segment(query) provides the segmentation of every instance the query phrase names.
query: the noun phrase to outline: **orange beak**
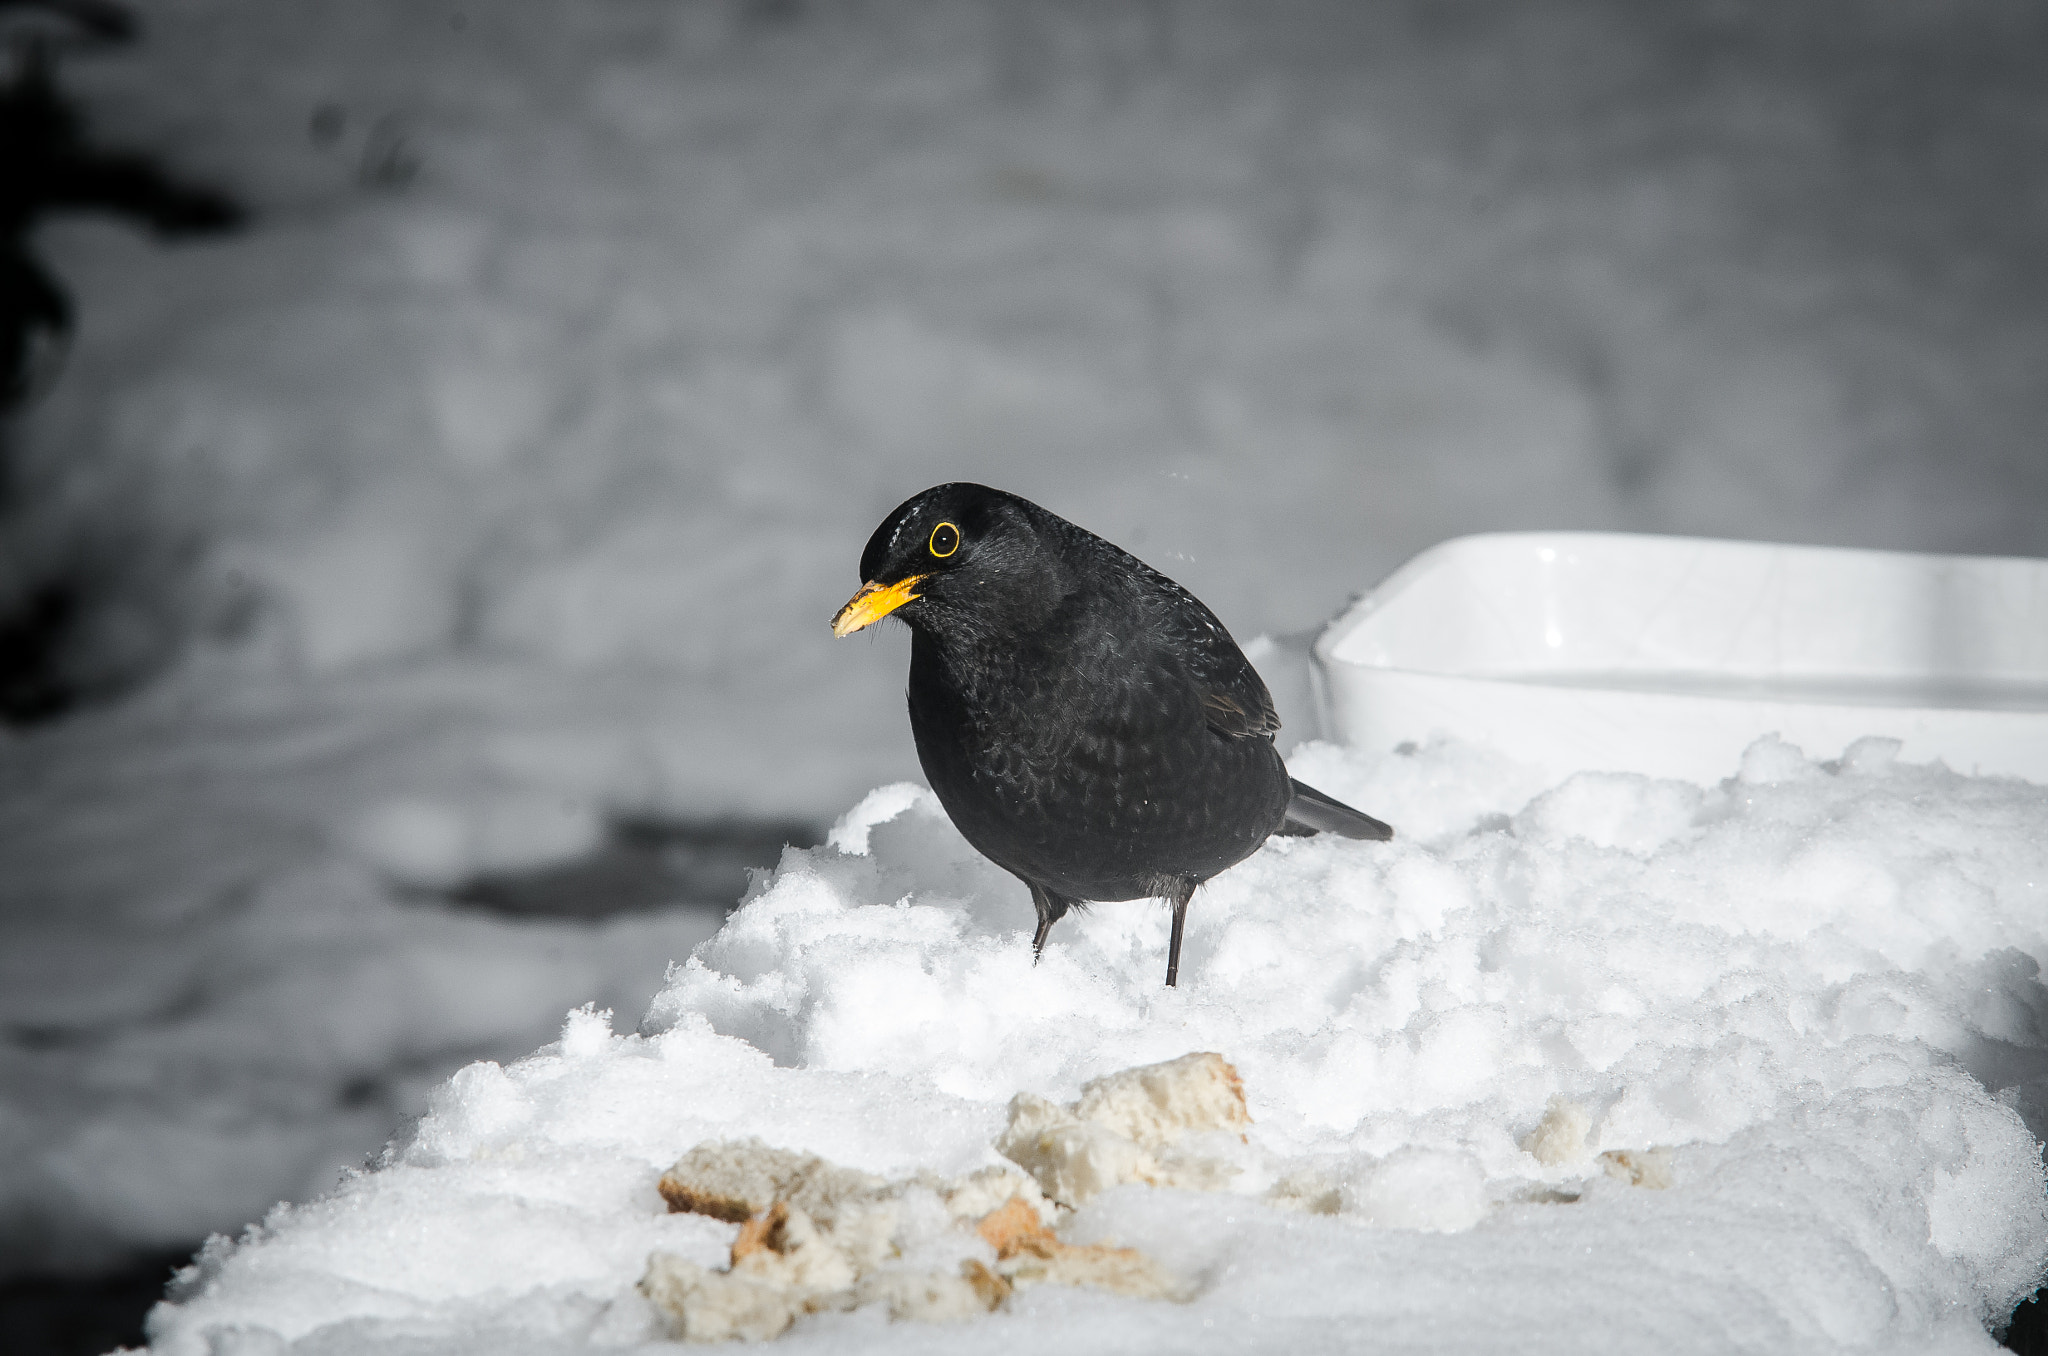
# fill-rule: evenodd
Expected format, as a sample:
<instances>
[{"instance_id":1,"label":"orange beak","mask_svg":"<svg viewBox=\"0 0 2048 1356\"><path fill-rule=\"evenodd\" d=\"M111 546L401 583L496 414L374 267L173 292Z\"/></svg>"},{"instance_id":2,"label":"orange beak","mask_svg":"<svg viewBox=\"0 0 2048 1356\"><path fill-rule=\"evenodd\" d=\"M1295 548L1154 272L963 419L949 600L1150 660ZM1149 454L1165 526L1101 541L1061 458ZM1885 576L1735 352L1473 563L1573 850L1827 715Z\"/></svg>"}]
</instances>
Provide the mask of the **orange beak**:
<instances>
[{"instance_id":1,"label":"orange beak","mask_svg":"<svg viewBox=\"0 0 2048 1356\"><path fill-rule=\"evenodd\" d=\"M865 583L834 617L831 624L835 637L844 637L881 619L906 603L920 597L912 590L926 575L914 575L886 586L871 582Z\"/></svg>"}]
</instances>

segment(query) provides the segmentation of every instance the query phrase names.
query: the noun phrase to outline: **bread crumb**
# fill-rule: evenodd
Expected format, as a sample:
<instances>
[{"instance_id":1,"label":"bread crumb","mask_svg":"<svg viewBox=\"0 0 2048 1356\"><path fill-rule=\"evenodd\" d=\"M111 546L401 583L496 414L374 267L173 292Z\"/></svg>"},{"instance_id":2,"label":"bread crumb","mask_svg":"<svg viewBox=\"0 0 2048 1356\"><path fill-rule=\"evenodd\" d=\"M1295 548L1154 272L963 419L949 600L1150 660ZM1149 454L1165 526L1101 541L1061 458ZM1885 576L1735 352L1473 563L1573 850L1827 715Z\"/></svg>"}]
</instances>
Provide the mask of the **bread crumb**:
<instances>
[{"instance_id":1,"label":"bread crumb","mask_svg":"<svg viewBox=\"0 0 2048 1356\"><path fill-rule=\"evenodd\" d=\"M1598 1156L1607 1176L1625 1181L1631 1185L1648 1189L1668 1189L1675 1185L1673 1150L1667 1147L1654 1147L1640 1150L1607 1150Z\"/></svg>"},{"instance_id":2,"label":"bread crumb","mask_svg":"<svg viewBox=\"0 0 2048 1356\"><path fill-rule=\"evenodd\" d=\"M1008 1126L995 1147L1030 1173L1046 1196L1067 1207L1077 1206L1105 1190L1125 1183L1178 1186L1199 1190L1220 1190L1239 1170L1236 1164L1181 1143L1186 1138L1219 1131L1231 1132L1243 1143L1242 1127L1251 1123L1238 1071L1218 1054L1199 1052L1169 1061L1122 1071L1084 1083L1079 1100L1064 1107L1036 1094L1020 1093L1011 1101Z\"/></svg>"},{"instance_id":3,"label":"bread crumb","mask_svg":"<svg viewBox=\"0 0 2048 1356\"><path fill-rule=\"evenodd\" d=\"M669 1253L652 1254L639 1287L667 1318L672 1335L687 1341L764 1340L784 1332L803 1314L881 1304L898 1321L956 1321L1001 1308L1019 1288L1043 1283L1086 1286L1132 1297L1186 1300L1193 1289L1143 1251L1107 1244L1069 1245L1050 1226L1056 1202L1072 1206L1119 1183L1136 1182L1215 1189L1239 1171L1206 1136L1223 1135L1224 1149L1240 1143L1250 1119L1238 1074L1220 1055L1196 1054L1107 1076L1085 1084L1079 1101L1066 1107L1027 1093L1017 1095L998 1149L1011 1160L946 1181L929 1174L893 1182L755 1139L701 1143L684 1154L659 1180L658 1190L670 1209L739 1224L725 1271L711 1270ZM961 1231L955 1246L929 1236L948 1222ZM902 1261L904 1246L920 1258L953 1256L939 1266Z\"/></svg>"},{"instance_id":4,"label":"bread crumb","mask_svg":"<svg viewBox=\"0 0 2048 1356\"><path fill-rule=\"evenodd\" d=\"M1552 1095L1542 1119L1519 1146L1548 1168L1584 1161L1588 1156L1587 1137L1592 1125L1591 1117L1583 1107L1559 1095Z\"/></svg>"}]
</instances>

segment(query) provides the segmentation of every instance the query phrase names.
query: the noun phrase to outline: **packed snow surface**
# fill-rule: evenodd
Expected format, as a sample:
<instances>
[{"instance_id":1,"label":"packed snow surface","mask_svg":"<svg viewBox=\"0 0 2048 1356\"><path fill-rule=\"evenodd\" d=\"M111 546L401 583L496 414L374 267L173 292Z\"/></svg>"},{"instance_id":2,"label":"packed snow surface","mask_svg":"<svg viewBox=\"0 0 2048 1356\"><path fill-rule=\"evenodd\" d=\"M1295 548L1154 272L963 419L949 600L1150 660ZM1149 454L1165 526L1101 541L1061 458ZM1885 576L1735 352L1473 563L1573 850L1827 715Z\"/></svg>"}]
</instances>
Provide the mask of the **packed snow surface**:
<instances>
[{"instance_id":1,"label":"packed snow surface","mask_svg":"<svg viewBox=\"0 0 2048 1356\"><path fill-rule=\"evenodd\" d=\"M973 853L921 788L882 787L843 818L825 847L791 851L719 932L676 968L635 1034L586 1008L530 1059L470 1065L432 1095L432 1110L370 1170L207 1251L150 1323L154 1351L456 1352L626 1349L666 1338L660 1316L635 1287L655 1251L722 1268L738 1226L665 1209L656 1179L694 1145L752 1137L878 1175L959 1174L994 1164L1014 1093L1071 1102L1090 1078L1199 1051L1219 1051L1240 1071L1252 1121L1237 1172L1214 1191L1122 1184L1089 1198L1060 1225L1068 1241L1135 1246L1193 1285L1185 1303L1042 1285L959 1325L892 1324L879 1309L805 1316L779 1341L791 1350L1332 1350L1489 1351L1956 1351L1989 1349L1987 1332L2048 1268L2048 1209L2036 1136L2048 1092L2048 1002L2036 959L2048 950L2048 789L1896 762L1893 743L1866 739L1824 762L1766 738L1716 787L1589 772L1543 788L1486 750L1446 742L1377 758L1314 744L1296 754L1295 772L1394 821L1393 843L1279 838L1197 896L1178 990L1158 984L1168 913L1154 902L1102 905L1064 922L1034 966L1023 887Z\"/></svg>"}]
</instances>

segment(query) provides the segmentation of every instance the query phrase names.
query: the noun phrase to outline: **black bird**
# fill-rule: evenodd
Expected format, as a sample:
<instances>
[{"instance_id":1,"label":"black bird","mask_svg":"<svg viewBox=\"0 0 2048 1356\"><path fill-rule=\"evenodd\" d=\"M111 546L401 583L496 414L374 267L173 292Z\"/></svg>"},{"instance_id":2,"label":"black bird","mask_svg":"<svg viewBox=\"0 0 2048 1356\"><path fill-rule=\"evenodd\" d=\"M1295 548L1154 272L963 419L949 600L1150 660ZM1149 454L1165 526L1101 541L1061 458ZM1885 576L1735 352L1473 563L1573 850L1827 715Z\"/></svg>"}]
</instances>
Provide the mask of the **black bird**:
<instances>
[{"instance_id":1,"label":"black bird","mask_svg":"<svg viewBox=\"0 0 2048 1356\"><path fill-rule=\"evenodd\" d=\"M1166 983L1175 986L1186 908L1196 886L1250 855L1270 835L1332 831L1356 839L1390 839L1391 827L1290 778L1272 739L1280 724L1265 684L1213 613L1187 591L1119 548L1019 496L965 482L934 486L897 507L876 529L859 562L863 586L833 619L834 635L845 636L893 613L914 632L907 702L916 745L930 785L967 841L1029 886L1038 913L1033 953L1041 951L1053 922L1084 902L1164 896L1174 907Z\"/></svg>"}]
</instances>

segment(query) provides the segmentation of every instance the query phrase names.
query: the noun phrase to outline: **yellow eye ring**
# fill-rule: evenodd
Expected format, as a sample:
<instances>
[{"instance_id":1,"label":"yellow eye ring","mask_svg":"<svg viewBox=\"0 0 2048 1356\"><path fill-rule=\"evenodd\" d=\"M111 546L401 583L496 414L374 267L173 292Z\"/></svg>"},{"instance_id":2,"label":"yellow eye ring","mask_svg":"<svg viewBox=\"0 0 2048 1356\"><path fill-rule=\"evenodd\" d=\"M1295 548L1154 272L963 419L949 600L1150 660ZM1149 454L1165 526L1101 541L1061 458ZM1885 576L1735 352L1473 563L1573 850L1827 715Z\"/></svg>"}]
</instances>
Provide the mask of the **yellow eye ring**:
<instances>
[{"instance_id":1,"label":"yellow eye ring","mask_svg":"<svg viewBox=\"0 0 2048 1356\"><path fill-rule=\"evenodd\" d=\"M955 524L945 521L935 526L928 541L928 547L932 555L937 558L951 557L958 549L961 541L961 533Z\"/></svg>"}]
</instances>

